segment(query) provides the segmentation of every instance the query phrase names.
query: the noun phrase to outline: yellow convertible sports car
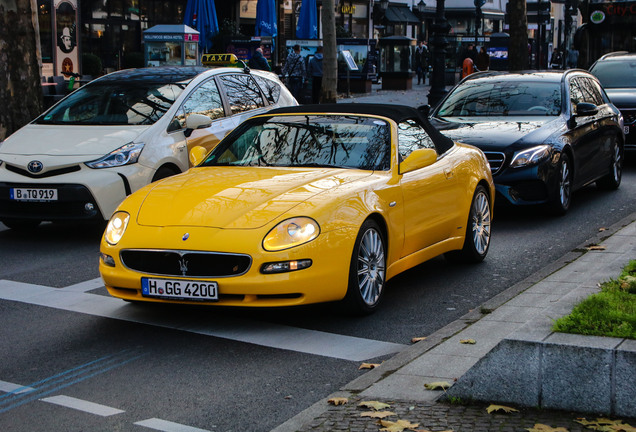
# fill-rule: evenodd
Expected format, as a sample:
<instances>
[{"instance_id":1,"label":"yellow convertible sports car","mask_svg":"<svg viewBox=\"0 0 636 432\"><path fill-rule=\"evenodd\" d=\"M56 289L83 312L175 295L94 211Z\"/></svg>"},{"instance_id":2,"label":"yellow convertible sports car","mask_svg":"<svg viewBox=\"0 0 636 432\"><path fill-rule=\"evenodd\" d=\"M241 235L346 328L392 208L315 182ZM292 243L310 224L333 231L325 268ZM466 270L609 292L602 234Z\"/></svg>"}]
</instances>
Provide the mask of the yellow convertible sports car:
<instances>
[{"instance_id":1,"label":"yellow convertible sports car","mask_svg":"<svg viewBox=\"0 0 636 432\"><path fill-rule=\"evenodd\" d=\"M488 163L480 149L453 142L436 131L417 109L395 105L333 104L280 108L245 121L219 143L207 156L203 148L194 148L190 156L195 167L182 174L153 183L132 194L119 207L110 220L101 243L100 271L110 295L130 301L167 302L235 306L288 306L341 300L352 313L372 313L379 305L388 279L437 255L477 263L486 257L490 242L494 187Z\"/></svg>"}]
</instances>

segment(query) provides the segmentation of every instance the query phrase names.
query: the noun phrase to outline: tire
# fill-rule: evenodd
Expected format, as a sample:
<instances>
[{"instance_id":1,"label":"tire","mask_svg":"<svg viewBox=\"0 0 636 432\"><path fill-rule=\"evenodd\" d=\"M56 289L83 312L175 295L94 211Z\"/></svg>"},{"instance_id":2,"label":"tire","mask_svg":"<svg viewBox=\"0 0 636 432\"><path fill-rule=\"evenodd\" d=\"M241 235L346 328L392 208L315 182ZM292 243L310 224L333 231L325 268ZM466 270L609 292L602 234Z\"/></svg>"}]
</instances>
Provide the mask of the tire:
<instances>
[{"instance_id":1,"label":"tire","mask_svg":"<svg viewBox=\"0 0 636 432\"><path fill-rule=\"evenodd\" d=\"M157 170L152 179L152 183L153 182L172 176L178 174L175 170L165 166L162 166Z\"/></svg>"},{"instance_id":2,"label":"tire","mask_svg":"<svg viewBox=\"0 0 636 432\"><path fill-rule=\"evenodd\" d=\"M562 153L558 163L558 171L555 186L552 195L552 199L549 204L553 213L556 215L564 215L570 207L572 195L572 173L571 164L569 157L566 153Z\"/></svg>"},{"instance_id":3,"label":"tire","mask_svg":"<svg viewBox=\"0 0 636 432\"><path fill-rule=\"evenodd\" d=\"M599 188L607 190L616 190L620 185L622 177L623 157L623 148L618 141L614 137L614 144L611 164L610 165L610 171L608 175L599 179L596 183Z\"/></svg>"},{"instance_id":4,"label":"tire","mask_svg":"<svg viewBox=\"0 0 636 432\"><path fill-rule=\"evenodd\" d=\"M492 205L485 187L479 184L474 193L470 208L466 230L464 246L461 250L449 252L445 254L445 258L452 262L477 263L482 262L488 253L491 237Z\"/></svg>"},{"instance_id":5,"label":"tire","mask_svg":"<svg viewBox=\"0 0 636 432\"><path fill-rule=\"evenodd\" d=\"M350 264L347 292L343 302L346 312L353 315L367 315L375 311L378 307L384 294L386 270L386 246L383 234L377 223L372 220L366 220L362 225L355 241Z\"/></svg>"},{"instance_id":6,"label":"tire","mask_svg":"<svg viewBox=\"0 0 636 432\"><path fill-rule=\"evenodd\" d=\"M39 226L41 222L40 220L20 219L3 219L1 222L9 228L13 230L26 232L35 229Z\"/></svg>"}]
</instances>

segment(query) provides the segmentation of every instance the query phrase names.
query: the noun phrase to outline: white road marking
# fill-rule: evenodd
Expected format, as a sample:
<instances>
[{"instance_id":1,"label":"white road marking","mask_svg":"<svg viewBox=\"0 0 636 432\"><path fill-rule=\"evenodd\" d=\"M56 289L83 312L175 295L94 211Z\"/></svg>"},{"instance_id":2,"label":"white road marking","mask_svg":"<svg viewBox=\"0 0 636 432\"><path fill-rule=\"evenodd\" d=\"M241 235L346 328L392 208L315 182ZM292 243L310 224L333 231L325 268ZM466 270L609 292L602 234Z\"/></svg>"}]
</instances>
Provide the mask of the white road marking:
<instances>
[{"instance_id":1,"label":"white road marking","mask_svg":"<svg viewBox=\"0 0 636 432\"><path fill-rule=\"evenodd\" d=\"M209 431L202 429L184 425L155 418L153 418L133 423L133 424L165 432L209 432Z\"/></svg>"},{"instance_id":2,"label":"white road marking","mask_svg":"<svg viewBox=\"0 0 636 432\"><path fill-rule=\"evenodd\" d=\"M57 395L59 396L48 397L39 400L46 402L85 412L105 417L114 415L126 412L125 411L99 404L63 395Z\"/></svg>"},{"instance_id":3,"label":"white road marking","mask_svg":"<svg viewBox=\"0 0 636 432\"><path fill-rule=\"evenodd\" d=\"M244 342L269 347L352 361L362 361L402 351L407 346L400 344L373 340L250 320L226 319L220 322L191 323L185 318L177 319L143 310L118 299L84 292L86 287L99 288L95 280L61 289L6 280L0 280L0 299L15 301L92 315L172 329Z\"/></svg>"},{"instance_id":4,"label":"white road marking","mask_svg":"<svg viewBox=\"0 0 636 432\"><path fill-rule=\"evenodd\" d=\"M11 383L3 381L0 381L0 391L6 392L7 393L11 393L20 394L33 391L34 389L30 387L25 387L21 385Z\"/></svg>"}]
</instances>

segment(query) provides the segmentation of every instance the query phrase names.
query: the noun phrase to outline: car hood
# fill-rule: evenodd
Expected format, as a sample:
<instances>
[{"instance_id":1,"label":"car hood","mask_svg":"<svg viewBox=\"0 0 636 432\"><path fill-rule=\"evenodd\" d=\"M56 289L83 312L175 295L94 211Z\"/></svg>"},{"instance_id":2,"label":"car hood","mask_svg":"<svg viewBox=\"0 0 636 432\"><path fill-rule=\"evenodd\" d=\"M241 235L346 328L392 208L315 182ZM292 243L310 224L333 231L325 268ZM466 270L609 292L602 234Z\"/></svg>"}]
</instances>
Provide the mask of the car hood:
<instances>
[{"instance_id":1,"label":"car hood","mask_svg":"<svg viewBox=\"0 0 636 432\"><path fill-rule=\"evenodd\" d=\"M302 202L343 185L369 177L372 173L368 171L337 169L265 168L233 167L201 167L191 169L183 174L165 179L149 189L140 207L137 217L137 224L149 226L187 226L210 227L225 229L252 229L261 227L283 214Z\"/></svg>"},{"instance_id":2,"label":"car hood","mask_svg":"<svg viewBox=\"0 0 636 432\"><path fill-rule=\"evenodd\" d=\"M508 118L506 120L482 118L477 121L473 118L457 118L432 118L431 122L441 133L455 141L470 144L478 147L483 150L501 151L516 143L522 144L526 142L536 144L543 142L553 131L558 123L554 117Z\"/></svg>"},{"instance_id":3,"label":"car hood","mask_svg":"<svg viewBox=\"0 0 636 432\"><path fill-rule=\"evenodd\" d=\"M618 108L636 108L636 88L618 88L610 89L606 88L605 90L612 103Z\"/></svg>"},{"instance_id":4,"label":"car hood","mask_svg":"<svg viewBox=\"0 0 636 432\"><path fill-rule=\"evenodd\" d=\"M13 155L25 155L34 156L39 155L79 157L81 161L87 159L83 156L96 157L103 156L118 148L135 140L149 126L94 126L42 125L30 124L17 131L0 144L0 154Z\"/></svg>"}]
</instances>

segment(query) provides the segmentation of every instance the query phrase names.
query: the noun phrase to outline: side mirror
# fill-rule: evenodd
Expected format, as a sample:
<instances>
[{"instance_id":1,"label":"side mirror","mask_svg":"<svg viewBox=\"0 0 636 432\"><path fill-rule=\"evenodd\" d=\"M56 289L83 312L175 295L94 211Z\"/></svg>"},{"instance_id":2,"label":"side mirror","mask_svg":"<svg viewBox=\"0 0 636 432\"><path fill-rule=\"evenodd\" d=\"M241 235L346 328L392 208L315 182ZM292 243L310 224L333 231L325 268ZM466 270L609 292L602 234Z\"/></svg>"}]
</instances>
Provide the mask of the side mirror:
<instances>
[{"instance_id":1,"label":"side mirror","mask_svg":"<svg viewBox=\"0 0 636 432\"><path fill-rule=\"evenodd\" d=\"M577 117L584 116L592 116L597 114L599 110L598 106L592 103L583 102L578 104L577 103L576 109L577 113L576 114Z\"/></svg>"},{"instance_id":2,"label":"side mirror","mask_svg":"<svg viewBox=\"0 0 636 432\"><path fill-rule=\"evenodd\" d=\"M427 117L430 115L431 107L430 105L426 104L418 107L417 109L422 112L423 115Z\"/></svg>"},{"instance_id":3,"label":"side mirror","mask_svg":"<svg viewBox=\"0 0 636 432\"><path fill-rule=\"evenodd\" d=\"M190 152L189 157L190 164L193 166L196 166L202 162L207 154L207 149L201 146L194 146Z\"/></svg>"},{"instance_id":4,"label":"side mirror","mask_svg":"<svg viewBox=\"0 0 636 432\"><path fill-rule=\"evenodd\" d=\"M186 119L186 129L184 132L187 138L190 136L193 130L197 129L201 129L211 127L212 121L208 116L200 114L189 114Z\"/></svg>"},{"instance_id":5,"label":"side mirror","mask_svg":"<svg viewBox=\"0 0 636 432\"><path fill-rule=\"evenodd\" d=\"M412 171L426 167L431 165L437 161L437 151L429 148L419 149L413 151L405 160L401 162L399 166L399 170L400 174L404 174Z\"/></svg>"}]
</instances>

